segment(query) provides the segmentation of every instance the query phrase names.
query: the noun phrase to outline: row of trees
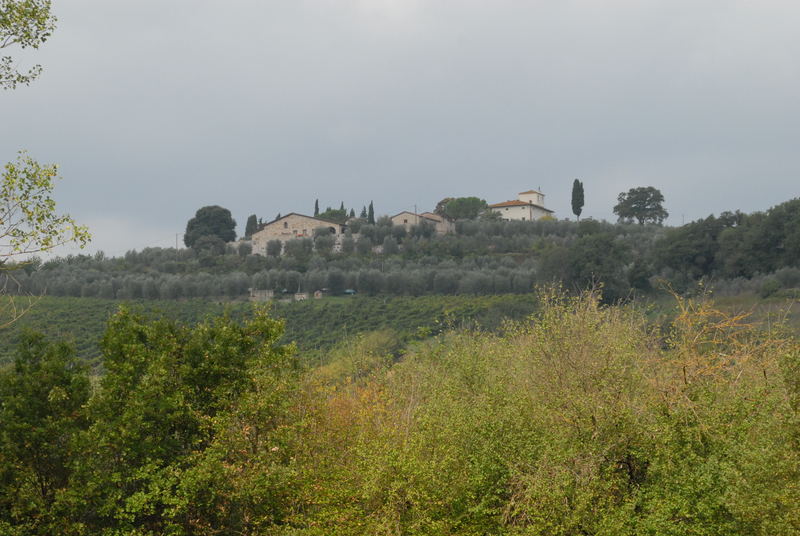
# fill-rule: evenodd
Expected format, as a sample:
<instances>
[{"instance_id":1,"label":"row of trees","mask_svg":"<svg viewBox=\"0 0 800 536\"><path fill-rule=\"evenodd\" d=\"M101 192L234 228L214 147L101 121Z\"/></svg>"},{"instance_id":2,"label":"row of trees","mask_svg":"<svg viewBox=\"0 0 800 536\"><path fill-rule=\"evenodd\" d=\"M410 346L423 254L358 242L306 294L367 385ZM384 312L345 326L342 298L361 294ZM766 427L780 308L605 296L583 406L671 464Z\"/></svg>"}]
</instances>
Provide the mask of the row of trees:
<instances>
[{"instance_id":1,"label":"row of trees","mask_svg":"<svg viewBox=\"0 0 800 536\"><path fill-rule=\"evenodd\" d=\"M230 242L236 239L235 229L236 223L229 210L219 206L206 206L198 210L195 216L187 224L184 242L187 246L199 249L219 249L222 243ZM661 225L669 214L663 207L664 198L660 191L653 187L638 187L619 194L618 201L613 210L618 217L620 223L631 223L635 221L641 225L648 223ZM485 200L475 197L448 197L439 201L434 209L435 213L454 221L473 220L480 218L487 220L498 220L497 215L489 210ZM357 222L355 209L346 210L343 201L338 209L328 207L321 213L318 198L314 205L314 217L343 224L349 221L359 228L361 223L376 224L373 202L363 207ZM573 213L579 220L584 204L584 190L582 181L574 179L571 204ZM248 238L260 229L264 223L253 214L247 218L244 237Z\"/></svg>"},{"instance_id":2,"label":"row of trees","mask_svg":"<svg viewBox=\"0 0 800 536\"><path fill-rule=\"evenodd\" d=\"M657 256L657 264L688 280L696 280L704 277L717 276L729 278L736 277L751 277L758 273L768 273L786 267L797 267L800 262L800 198L776 206L766 211L748 215L737 212L726 212L717 217L713 215L677 228L667 230Z\"/></svg>"},{"instance_id":3,"label":"row of trees","mask_svg":"<svg viewBox=\"0 0 800 536\"><path fill-rule=\"evenodd\" d=\"M365 205L357 217L354 207L347 211L342 201L338 209L327 207L325 211L320 212L319 203L319 199L315 200L313 215L318 218L329 221L344 224L350 220L358 219L369 224L375 224L376 222L373 202L370 200L369 206ZM244 238L248 239L255 233L260 230L264 224L263 220L259 219L255 214L251 214L247 220L245 229ZM275 219L279 219L282 215L278 214Z\"/></svg>"},{"instance_id":4,"label":"row of trees","mask_svg":"<svg viewBox=\"0 0 800 536\"><path fill-rule=\"evenodd\" d=\"M377 288L384 292L405 294L467 292L494 293L511 288L513 293L529 291L534 283L559 278L571 285L585 285L593 276L616 280L621 294L634 256L643 254L656 237L653 227L617 226L587 220L582 222L532 222L464 221L458 223L456 235L437 235L427 226L414 227L392 226L387 219L375 225L363 224L358 237L344 236L341 253L334 253L332 238L327 235L288 241L282 249L279 242L267 244L267 256L252 255L246 245L221 255L190 249L179 251L153 248L110 259L101 255L72 257L26 267L16 276L25 292L80 296L131 297L169 297L177 294L172 290L182 279L191 290L200 286L203 290L181 291L178 296L197 296L230 295L227 289L236 287L226 282L239 272L251 277L260 272L274 270L304 274L311 272L342 272L349 282L347 287L371 293ZM427 283L411 282L406 290L394 286L361 287L359 274L376 269L394 282L422 278ZM518 279L498 272L498 282L488 284L483 271L504 270L523 270L527 287L522 290ZM435 273L443 281L464 276L475 273L464 285L433 285ZM602 244L592 249L600 257L582 256L577 253L594 241ZM300 287L305 290L337 286L321 282L318 287L304 279ZM565 254L576 269L562 272ZM603 247L610 241L615 248ZM293 292L298 285L289 285Z\"/></svg>"},{"instance_id":5,"label":"row of trees","mask_svg":"<svg viewBox=\"0 0 800 536\"><path fill-rule=\"evenodd\" d=\"M423 270L440 273L458 270L462 274L502 267L525 270L536 283L558 280L575 288L598 282L604 284L608 298L621 298L636 292L647 292L663 278L682 291L702 279L725 280L760 277L782 269L800 267L800 200L793 200L758 214L723 213L676 228L643 225L613 224L591 220L519 222L458 220L455 234L437 235L430 226L393 226L388 218L380 218L375 225L354 222L341 241L341 252L334 251L334 239L325 233L309 238L267 244L266 255L254 255L247 244L213 250L151 248L110 259L103 256L77 256L18 267L14 276L22 285L19 291L38 293L45 289L50 293L126 297L131 293L117 294L128 274L147 281L148 292L142 291L140 296L167 295L159 289L177 285L172 280L205 273L224 281L232 274L243 273L249 278L260 272L273 270L298 273L339 271L346 274L349 288L358 288L358 273L376 269L385 274ZM232 288L228 283L208 284L202 292L182 292L178 295L230 295L218 288ZM414 284L410 288L424 288L423 293L438 292L434 286ZM312 284L301 283L302 290L316 290Z\"/></svg>"},{"instance_id":6,"label":"row of trees","mask_svg":"<svg viewBox=\"0 0 800 536\"><path fill-rule=\"evenodd\" d=\"M419 296L424 295L530 293L535 282L542 282L532 269L523 267L493 267L488 262L483 266L459 265L428 267L412 263L393 263L388 265L367 266L349 270L336 267L309 270L304 272L288 269L262 270L251 275L238 271L215 275L204 272L180 275L162 274L106 274L90 272L76 276L60 275L41 277L37 274L20 274L18 280L25 292L63 296L134 300L138 299L237 298L247 295L249 288L273 290L277 293L311 292L325 288L336 295L349 288L368 295L386 294Z\"/></svg>"},{"instance_id":7,"label":"row of trees","mask_svg":"<svg viewBox=\"0 0 800 536\"><path fill-rule=\"evenodd\" d=\"M327 207L325 211L320 212L319 201L317 198L314 205L314 216L325 220L345 224L348 220L356 218L356 213L354 207L348 211L345 207L342 201L338 210ZM373 202L371 200L369 205L363 207L358 217L362 220L371 224L375 224L375 215Z\"/></svg>"}]
</instances>

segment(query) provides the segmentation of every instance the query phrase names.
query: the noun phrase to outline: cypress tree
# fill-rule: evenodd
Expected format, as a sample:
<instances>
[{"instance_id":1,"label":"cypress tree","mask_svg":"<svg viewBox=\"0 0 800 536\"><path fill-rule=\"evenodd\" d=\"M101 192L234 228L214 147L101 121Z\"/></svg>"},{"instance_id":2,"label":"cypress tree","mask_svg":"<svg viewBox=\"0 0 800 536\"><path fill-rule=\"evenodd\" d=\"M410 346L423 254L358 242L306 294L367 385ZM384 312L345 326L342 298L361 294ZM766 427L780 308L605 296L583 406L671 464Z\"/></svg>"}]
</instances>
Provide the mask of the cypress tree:
<instances>
[{"instance_id":1,"label":"cypress tree","mask_svg":"<svg viewBox=\"0 0 800 536\"><path fill-rule=\"evenodd\" d=\"M374 210L373 203L372 201L371 201L368 208L367 221L370 224L375 224Z\"/></svg>"},{"instance_id":2,"label":"cypress tree","mask_svg":"<svg viewBox=\"0 0 800 536\"><path fill-rule=\"evenodd\" d=\"M573 213L576 215L576 219L579 219L584 205L584 191L582 182L576 178L573 183L571 204Z\"/></svg>"},{"instance_id":3,"label":"cypress tree","mask_svg":"<svg viewBox=\"0 0 800 536\"><path fill-rule=\"evenodd\" d=\"M258 220L255 214L251 214L248 218L246 222L245 233L245 237L247 238L251 237L254 233L258 231Z\"/></svg>"},{"instance_id":4,"label":"cypress tree","mask_svg":"<svg viewBox=\"0 0 800 536\"><path fill-rule=\"evenodd\" d=\"M319 204L318 199L315 200L314 211L314 215L315 217L319 216Z\"/></svg>"},{"instance_id":5,"label":"cypress tree","mask_svg":"<svg viewBox=\"0 0 800 536\"><path fill-rule=\"evenodd\" d=\"M352 207L349 214L349 218L355 218L355 212L353 208Z\"/></svg>"},{"instance_id":6,"label":"cypress tree","mask_svg":"<svg viewBox=\"0 0 800 536\"><path fill-rule=\"evenodd\" d=\"M364 205L360 214L360 218L365 219L367 218L367 209Z\"/></svg>"}]
</instances>

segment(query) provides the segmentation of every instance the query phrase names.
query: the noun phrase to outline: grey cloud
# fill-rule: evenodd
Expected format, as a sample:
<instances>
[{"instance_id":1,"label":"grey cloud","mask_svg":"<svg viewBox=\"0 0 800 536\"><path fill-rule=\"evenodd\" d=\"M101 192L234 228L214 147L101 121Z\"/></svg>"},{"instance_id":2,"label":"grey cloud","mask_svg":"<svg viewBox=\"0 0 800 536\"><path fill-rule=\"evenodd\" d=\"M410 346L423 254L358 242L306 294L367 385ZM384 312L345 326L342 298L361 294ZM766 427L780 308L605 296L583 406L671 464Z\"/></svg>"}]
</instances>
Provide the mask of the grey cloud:
<instances>
[{"instance_id":1,"label":"grey cloud","mask_svg":"<svg viewBox=\"0 0 800 536\"><path fill-rule=\"evenodd\" d=\"M113 2L77 0L55 4L61 21L53 40L33 56L46 70L36 85L0 95L0 108L5 126L0 133L0 158L10 159L16 149L26 147L41 160L61 162L65 180L58 194L63 208L93 222L113 218L161 228L166 244L200 205L215 203L231 208L240 224L250 212L266 218L288 211L310 211L315 197L324 205L362 205L374 199L379 213L432 205L446 195L477 195L497 202L530 187L542 187L558 216L569 217L569 188L574 177L583 179L587 192L586 215L609 219L617 193L632 186L653 185L664 191L673 224L728 209L761 210L796 195L797 159L800 42L793 36L800 6L793 2L699 1L524 1L344 0Z\"/></svg>"}]
</instances>

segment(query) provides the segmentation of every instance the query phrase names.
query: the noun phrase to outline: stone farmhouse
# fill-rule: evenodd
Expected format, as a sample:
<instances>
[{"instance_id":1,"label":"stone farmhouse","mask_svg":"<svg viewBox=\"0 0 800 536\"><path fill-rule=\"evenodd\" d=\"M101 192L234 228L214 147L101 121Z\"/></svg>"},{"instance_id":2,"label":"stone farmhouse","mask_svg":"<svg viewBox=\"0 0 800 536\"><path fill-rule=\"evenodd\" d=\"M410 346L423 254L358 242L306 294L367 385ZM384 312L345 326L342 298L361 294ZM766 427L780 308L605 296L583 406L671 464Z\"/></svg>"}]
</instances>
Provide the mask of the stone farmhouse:
<instances>
[{"instance_id":1,"label":"stone farmhouse","mask_svg":"<svg viewBox=\"0 0 800 536\"><path fill-rule=\"evenodd\" d=\"M267 243L274 240L278 240L283 244L290 240L298 238L313 238L315 229L326 228L335 239L336 248L340 247L342 237L346 227L338 223L296 213L290 213L264 225L260 230L254 233L251 238L253 253L266 255Z\"/></svg>"},{"instance_id":2,"label":"stone farmhouse","mask_svg":"<svg viewBox=\"0 0 800 536\"><path fill-rule=\"evenodd\" d=\"M412 225L427 224L433 226L437 234L446 234L454 232L455 226L453 222L437 214L430 212L419 214L407 211L404 211L391 217L392 224L396 226L403 226L408 230Z\"/></svg>"},{"instance_id":3,"label":"stone farmhouse","mask_svg":"<svg viewBox=\"0 0 800 536\"><path fill-rule=\"evenodd\" d=\"M489 205L488 208L494 212L499 214L502 219L508 221L533 221L550 216L555 212L544 206L544 194L535 190L530 190L518 193L518 199Z\"/></svg>"}]
</instances>

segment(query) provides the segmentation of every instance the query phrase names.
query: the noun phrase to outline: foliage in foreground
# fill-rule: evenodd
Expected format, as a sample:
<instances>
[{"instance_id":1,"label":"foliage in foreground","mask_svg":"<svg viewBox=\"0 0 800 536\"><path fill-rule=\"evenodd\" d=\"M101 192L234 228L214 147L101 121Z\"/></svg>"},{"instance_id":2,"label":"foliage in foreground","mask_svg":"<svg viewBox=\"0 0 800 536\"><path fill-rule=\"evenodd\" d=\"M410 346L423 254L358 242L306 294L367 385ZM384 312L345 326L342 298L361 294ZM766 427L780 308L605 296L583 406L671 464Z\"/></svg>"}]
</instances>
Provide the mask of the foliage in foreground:
<instances>
[{"instance_id":1,"label":"foliage in foreground","mask_svg":"<svg viewBox=\"0 0 800 536\"><path fill-rule=\"evenodd\" d=\"M297 534L554 534L661 535L800 534L800 487L800 446L797 433L800 396L800 351L796 341L759 333L739 317L728 317L707 306L685 304L671 330L663 337L647 328L639 312L621 308L601 308L591 296L571 301L554 297L532 323L510 326L506 335L451 334L432 346L417 349L401 363L343 388L310 381L310 388L324 394L318 410L319 427L300 464L306 479L297 523L305 528Z\"/></svg>"},{"instance_id":2,"label":"foliage in foreground","mask_svg":"<svg viewBox=\"0 0 800 536\"><path fill-rule=\"evenodd\" d=\"M290 348L276 345L283 326L262 312L241 325L225 317L190 328L165 320L147 321L122 309L110 322L103 344L105 375L89 398L87 374L62 345L48 344L35 335L25 340L13 369L1 377L0 431L0 534L214 534L220 526L228 533L273 524L282 517L291 463L283 442L291 424L282 420L296 379Z\"/></svg>"},{"instance_id":3,"label":"foliage in foreground","mask_svg":"<svg viewBox=\"0 0 800 536\"><path fill-rule=\"evenodd\" d=\"M108 374L91 394L61 346L33 345L2 378L1 528L12 534L70 533L74 534L467 535L792 535L800 531L800 344L773 326L768 332L702 304L682 302L674 323L662 332L647 326L642 313L630 307L602 307L594 294L572 299L547 293L541 310L527 322L506 324L504 333L450 332L412 346L400 360L394 359L398 341L389 333L375 334L336 349L331 361L296 380L287 350L275 347L279 325L265 317L241 326L226 319L190 330L168 322L147 322L123 312L112 320L104 345ZM26 453L41 448L56 429L67 446L53 462L61 468L43 495L37 484L48 478Z\"/></svg>"}]
</instances>

